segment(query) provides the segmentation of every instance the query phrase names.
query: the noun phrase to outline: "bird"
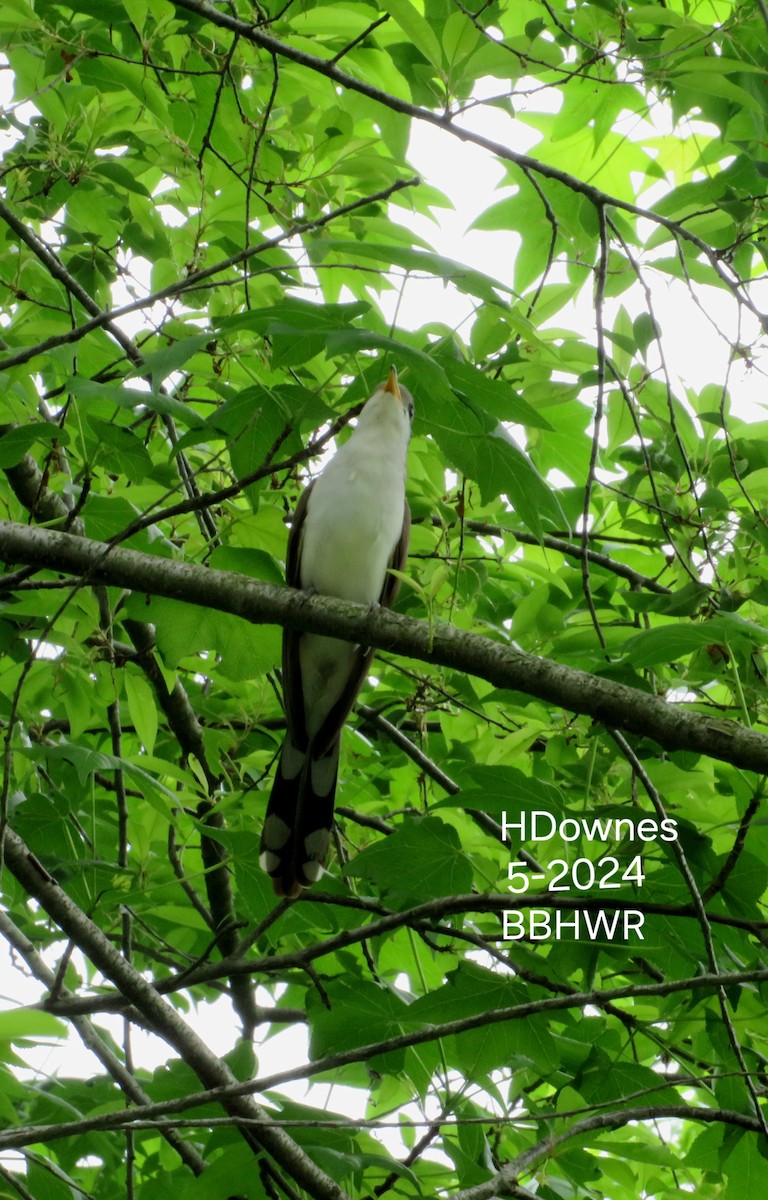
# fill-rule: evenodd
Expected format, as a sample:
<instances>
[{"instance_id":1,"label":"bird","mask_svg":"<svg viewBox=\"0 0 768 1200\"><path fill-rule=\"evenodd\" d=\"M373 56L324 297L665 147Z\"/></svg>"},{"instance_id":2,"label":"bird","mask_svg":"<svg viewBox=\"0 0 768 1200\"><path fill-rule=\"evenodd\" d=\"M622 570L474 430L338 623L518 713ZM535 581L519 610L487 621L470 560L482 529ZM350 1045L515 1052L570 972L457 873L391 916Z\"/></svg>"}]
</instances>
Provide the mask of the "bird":
<instances>
[{"instance_id":1,"label":"bird","mask_svg":"<svg viewBox=\"0 0 768 1200\"><path fill-rule=\"evenodd\" d=\"M398 382L397 370L393 366L385 382L378 386L361 411L352 434L300 496L291 524L286 557L286 582L291 588L370 605L392 606L401 582L393 571L403 571L407 559L411 516L406 497L406 458L415 406L410 392ZM373 649L326 636L283 629L282 678L286 731L266 812L261 841L261 864L272 880L276 895L294 899L322 875L331 837L342 728L367 675Z\"/></svg>"}]
</instances>

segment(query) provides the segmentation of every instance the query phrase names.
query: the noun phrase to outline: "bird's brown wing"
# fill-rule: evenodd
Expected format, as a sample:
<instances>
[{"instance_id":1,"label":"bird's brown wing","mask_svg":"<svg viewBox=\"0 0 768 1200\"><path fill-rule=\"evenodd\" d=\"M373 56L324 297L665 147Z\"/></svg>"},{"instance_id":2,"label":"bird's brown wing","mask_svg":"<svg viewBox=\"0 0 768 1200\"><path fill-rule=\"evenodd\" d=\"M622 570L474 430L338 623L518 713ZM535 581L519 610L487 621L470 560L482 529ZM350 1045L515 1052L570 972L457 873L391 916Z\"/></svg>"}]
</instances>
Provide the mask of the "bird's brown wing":
<instances>
[{"instance_id":1,"label":"bird's brown wing","mask_svg":"<svg viewBox=\"0 0 768 1200\"><path fill-rule=\"evenodd\" d=\"M300 632L284 628L282 639L282 681L284 702L288 727L292 731L294 743L301 749L306 749L308 743L302 694L299 655ZM309 497L314 485L313 480L301 494L295 510L290 530L286 555L286 582L289 587L300 588L300 554Z\"/></svg>"},{"instance_id":2,"label":"bird's brown wing","mask_svg":"<svg viewBox=\"0 0 768 1200\"><path fill-rule=\"evenodd\" d=\"M406 500L404 507L403 522L400 537L395 546L385 579L379 602L382 607L391 608L399 591L401 580L391 572L393 570L402 572L406 566L410 536L411 519L409 506Z\"/></svg>"},{"instance_id":3,"label":"bird's brown wing","mask_svg":"<svg viewBox=\"0 0 768 1200\"><path fill-rule=\"evenodd\" d=\"M315 481L314 479L304 490L298 500L291 524L286 554L286 582L288 586L300 588L300 553L309 498L314 487Z\"/></svg>"}]
</instances>

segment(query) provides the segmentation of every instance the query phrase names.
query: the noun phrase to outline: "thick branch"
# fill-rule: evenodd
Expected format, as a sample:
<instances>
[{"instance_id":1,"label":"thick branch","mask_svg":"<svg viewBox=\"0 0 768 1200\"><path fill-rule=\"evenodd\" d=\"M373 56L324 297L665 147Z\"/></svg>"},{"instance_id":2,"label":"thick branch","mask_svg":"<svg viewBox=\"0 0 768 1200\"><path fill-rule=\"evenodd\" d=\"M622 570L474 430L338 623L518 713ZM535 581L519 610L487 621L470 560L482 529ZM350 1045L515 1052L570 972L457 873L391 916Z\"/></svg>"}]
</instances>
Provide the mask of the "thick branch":
<instances>
[{"instance_id":1,"label":"thick branch","mask_svg":"<svg viewBox=\"0 0 768 1200\"><path fill-rule=\"evenodd\" d=\"M135 660L148 677L173 733L186 757L194 755L200 764L209 786L209 795L213 796L217 784L206 760L202 730L183 687L177 679L170 693L153 655L154 637L151 627L137 621L125 621L124 625L137 651ZM48 488L43 475L33 457L27 453L17 465L4 469L15 496L38 522L58 523L79 536L85 535L83 522L69 509L66 498ZM206 885L218 935L222 957L232 956L236 945L234 907L228 871L221 845L203 832L201 836L201 850L206 870ZM242 1021L245 1036L250 1036L259 1019L249 980L236 979L231 983L233 1002ZM201 807L200 818L204 825L220 829L223 822L210 798ZM14 428L10 425L0 425L0 437Z\"/></svg>"},{"instance_id":2,"label":"thick branch","mask_svg":"<svg viewBox=\"0 0 768 1200\"><path fill-rule=\"evenodd\" d=\"M59 522L74 533L82 533L84 528L81 520L77 517L73 519L73 514L66 498L53 491L46 486L43 474L31 454L25 454L17 464L3 469L16 497L37 522L49 524ZM0 427L0 438L13 430L15 426L3 423Z\"/></svg>"},{"instance_id":3,"label":"thick branch","mask_svg":"<svg viewBox=\"0 0 768 1200\"><path fill-rule=\"evenodd\" d=\"M261 958L246 958L245 951L225 962L203 962L154 983L159 995L168 995L202 984L213 984L222 976L238 974L281 976L294 969L306 970L307 966L327 956L404 928L449 937L466 936L447 922L453 915L482 914L500 915L506 910L521 910L542 905L564 911L589 911L596 903L588 897L555 896L551 893L532 893L516 897L487 893L444 897L425 902L410 909L394 912L378 906L366 905L365 909L375 915L367 924L349 928L303 947L279 953L272 952ZM46 1010L67 1016L121 1010L121 1000L116 994L101 994L97 996L85 996L43 1005ZM679 919L696 919L693 906L620 899L610 901L600 900L601 905L614 911L638 909L647 914L656 914ZM707 912L710 923L743 930L762 941L764 923L724 914ZM262 1019L278 1023L305 1020L302 1010L287 1008L261 1012ZM336 906L342 903L340 897L314 892L303 899L302 903L329 903ZM553 987L551 979L531 977L531 981L547 987ZM564 985L555 988L559 995L577 995ZM247 940L252 945L258 935L256 930ZM600 1006L601 1001L593 997L590 1002Z\"/></svg>"},{"instance_id":4,"label":"thick branch","mask_svg":"<svg viewBox=\"0 0 768 1200\"><path fill-rule=\"evenodd\" d=\"M145 623L127 619L124 624L137 652L135 660L147 676L171 729L187 759L192 754L200 765L208 785L209 797L198 806L198 816L205 829L224 829L224 821L216 806L217 780L208 763L203 740L203 732L186 692L177 679L172 690L168 689L155 657L153 632ZM201 836L201 852L205 869L206 888L218 947L223 958L234 954L237 945L234 901L226 853L220 843L203 832ZM243 1024L244 1037L250 1037L260 1021L250 982L236 978L231 981L233 1004Z\"/></svg>"},{"instance_id":5,"label":"thick branch","mask_svg":"<svg viewBox=\"0 0 768 1200\"><path fill-rule=\"evenodd\" d=\"M62 533L7 523L0 527L0 556L5 562L31 564L86 578L87 582L99 582L162 596L238 615L255 624L272 623L370 645L481 677L499 687L516 690L622 730L651 738L667 750L689 750L764 774L768 773L768 737L731 721L706 717L680 704L670 704L649 693L518 651L506 644L444 625L435 625L384 610L370 612L367 607L254 581L231 572L216 571L86 540Z\"/></svg>"},{"instance_id":6,"label":"thick branch","mask_svg":"<svg viewBox=\"0 0 768 1200\"><path fill-rule=\"evenodd\" d=\"M80 1015L74 1015L69 1018L85 1046L93 1053L130 1100L143 1106L151 1102L150 1098L133 1075L117 1057L89 1019ZM31 972L50 989L56 986L56 976L39 955L30 941L5 913L0 912L0 932L24 959ZM187 1144L174 1128L161 1128L162 1134L196 1176L200 1175L206 1164L194 1147ZM64 987L58 987L57 995L65 1002L72 994Z\"/></svg>"},{"instance_id":7,"label":"thick branch","mask_svg":"<svg viewBox=\"0 0 768 1200\"><path fill-rule=\"evenodd\" d=\"M229 1069L168 1003L161 998L151 983L126 960L103 933L72 901L40 865L15 833L6 828L3 844L5 864L21 885L91 961L151 1023L155 1030L185 1061L207 1088L229 1088L237 1083ZM243 1135L256 1152L264 1149L316 1200L349 1200L344 1190L312 1162L302 1149L278 1128L261 1128L256 1135L243 1128ZM259 1121L269 1116L265 1110L249 1097L226 1097L221 1102L229 1115Z\"/></svg>"}]
</instances>

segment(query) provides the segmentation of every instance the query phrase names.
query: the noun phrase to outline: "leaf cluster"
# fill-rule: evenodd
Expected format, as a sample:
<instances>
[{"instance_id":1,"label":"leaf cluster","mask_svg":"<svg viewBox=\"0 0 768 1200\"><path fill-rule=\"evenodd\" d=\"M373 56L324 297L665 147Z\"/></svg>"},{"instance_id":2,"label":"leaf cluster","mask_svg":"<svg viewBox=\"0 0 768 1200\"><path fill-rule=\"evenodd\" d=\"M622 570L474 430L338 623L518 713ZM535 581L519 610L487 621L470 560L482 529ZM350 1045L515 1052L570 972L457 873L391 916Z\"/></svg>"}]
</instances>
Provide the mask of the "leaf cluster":
<instances>
[{"instance_id":1,"label":"leaf cluster","mask_svg":"<svg viewBox=\"0 0 768 1200\"><path fill-rule=\"evenodd\" d=\"M483 635L489 643L654 695L681 711L767 735L768 429L739 395L759 373L765 331L768 21L762 3L497 0L475 11L448 0L208 6L203 0L56 0L5 0L0 16L5 101L0 179L0 518L275 584L282 582L287 524L302 488L393 362L417 401L407 490L415 524L399 613ZM536 693L498 688L489 677L381 652L343 740L336 847L328 875L296 904L277 906L258 862L260 822L284 723L279 690L280 628L30 561L7 561L0 591L1 825L9 834L0 929L48 1005L0 1013L0 1148L24 1155L1 1172L3 1194L143 1198L169 1188L179 1200L455 1196L604 1197L756 1194L765 1180L766 841L762 779L726 761L659 744L618 707L611 726ZM436 250L429 234L452 201L409 161L409 136L423 123L450 155L468 141L500 163L498 195L478 198L474 235L499 248L493 273ZM99 1059L91 1079L27 1072L30 1051L73 1030ZM160 1031L162 1062L134 1067L130 1027ZM217 1069L191 1033L204 1020L229 1032ZM542 811L556 823L545 842L518 832ZM347 1116L333 1086L357 1089L360 1117ZM709 342L722 350L706 382L696 371ZM426 297L415 323L399 317L411 296ZM461 307L457 323L442 316L444 291ZM675 840L638 832L673 820ZM302 1097L293 1079L328 1086ZM568 887L549 889L561 863ZM623 918L641 914L642 938Z\"/></svg>"}]
</instances>

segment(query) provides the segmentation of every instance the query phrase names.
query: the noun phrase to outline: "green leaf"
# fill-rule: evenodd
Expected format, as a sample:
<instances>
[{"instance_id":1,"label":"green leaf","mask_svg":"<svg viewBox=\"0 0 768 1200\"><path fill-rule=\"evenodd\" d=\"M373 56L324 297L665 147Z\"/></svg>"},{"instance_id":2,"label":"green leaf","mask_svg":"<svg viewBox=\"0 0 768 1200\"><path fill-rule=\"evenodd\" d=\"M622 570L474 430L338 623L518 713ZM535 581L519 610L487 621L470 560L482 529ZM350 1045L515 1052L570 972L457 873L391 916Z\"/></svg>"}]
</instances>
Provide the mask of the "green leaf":
<instances>
[{"instance_id":1,"label":"green leaf","mask_svg":"<svg viewBox=\"0 0 768 1200\"><path fill-rule=\"evenodd\" d=\"M659 339L661 332L653 319L649 313L641 313L633 322L633 327L634 339L641 352L644 353L652 341Z\"/></svg>"},{"instance_id":2,"label":"green leaf","mask_svg":"<svg viewBox=\"0 0 768 1200\"><path fill-rule=\"evenodd\" d=\"M155 696L148 682L140 675L127 671L124 676L124 680L129 713L141 742L148 754L153 754L158 725Z\"/></svg>"},{"instance_id":3,"label":"green leaf","mask_svg":"<svg viewBox=\"0 0 768 1200\"><path fill-rule=\"evenodd\" d=\"M355 858L348 870L351 874L375 883L386 892L394 896L424 899L464 892L471 886L471 870L461 851L459 840L454 829L435 817L408 821L388 839L365 850Z\"/></svg>"},{"instance_id":4,"label":"green leaf","mask_svg":"<svg viewBox=\"0 0 768 1200\"><path fill-rule=\"evenodd\" d=\"M381 244L367 240L354 242L331 238L324 238L312 244L315 260L322 262L333 254L343 259L361 259L373 260L387 267L398 266L408 271L424 273L449 282L460 291L478 297L496 305L503 304L503 299L511 294L512 290L507 283L485 274L472 266L423 248L393 243Z\"/></svg>"},{"instance_id":5,"label":"green leaf","mask_svg":"<svg viewBox=\"0 0 768 1200\"><path fill-rule=\"evenodd\" d=\"M723 1200L738 1200L746 1194L757 1194L768 1185L768 1164L759 1151L754 1139L742 1135L733 1151L728 1155L725 1165L727 1184L723 1193Z\"/></svg>"},{"instance_id":6,"label":"green leaf","mask_svg":"<svg viewBox=\"0 0 768 1200\"><path fill-rule=\"evenodd\" d=\"M66 1024L51 1014L42 1011L20 1007L13 1010L0 1011L0 1041L16 1042L36 1038L61 1038L66 1035Z\"/></svg>"},{"instance_id":7,"label":"green leaf","mask_svg":"<svg viewBox=\"0 0 768 1200\"><path fill-rule=\"evenodd\" d=\"M625 647L627 660L636 666L649 667L665 662L675 661L698 649L711 645L723 644L727 645L735 639L743 637L755 644L768 642L768 631L742 622L735 615L713 619L694 625L675 624L647 630L629 639Z\"/></svg>"},{"instance_id":8,"label":"green leaf","mask_svg":"<svg viewBox=\"0 0 768 1200\"><path fill-rule=\"evenodd\" d=\"M204 670L211 653L220 655L219 670L232 680L256 679L276 664L280 655L279 631L273 626L253 626L243 619L226 613L208 610L186 603L154 597L150 606L135 606L134 611L151 620L156 628L157 645L167 666L175 667L183 660L199 658L199 669Z\"/></svg>"},{"instance_id":9,"label":"green leaf","mask_svg":"<svg viewBox=\"0 0 768 1200\"><path fill-rule=\"evenodd\" d=\"M476 48L482 44L482 35L467 16L461 12L454 12L449 15L442 29L442 49L445 62L450 67L453 75L457 65L463 62Z\"/></svg>"},{"instance_id":10,"label":"green leaf","mask_svg":"<svg viewBox=\"0 0 768 1200\"><path fill-rule=\"evenodd\" d=\"M64 742L59 745L45 747L44 757L52 760L59 759L65 760L75 768L80 785L85 786L96 772L123 771L140 787L148 799L162 801L161 811L167 812L167 804L174 801L174 793L161 782L130 760L70 743ZM25 752L33 760L44 756L42 752L31 749Z\"/></svg>"},{"instance_id":11,"label":"green leaf","mask_svg":"<svg viewBox=\"0 0 768 1200\"><path fill-rule=\"evenodd\" d=\"M0 468L5 469L17 465L31 448L37 444L50 446L54 443L67 446L69 439L68 433L51 423L40 422L11 428L0 436Z\"/></svg>"},{"instance_id":12,"label":"green leaf","mask_svg":"<svg viewBox=\"0 0 768 1200\"><path fill-rule=\"evenodd\" d=\"M192 356L209 344L211 338L206 334L194 335L172 342L166 347L147 356L140 367L133 372L134 375L151 375L153 392L158 392L163 382L185 365Z\"/></svg>"},{"instance_id":13,"label":"green leaf","mask_svg":"<svg viewBox=\"0 0 768 1200\"><path fill-rule=\"evenodd\" d=\"M67 381L67 390L73 395L84 400L106 401L117 406L135 411L143 409L172 417L181 424L188 427L200 427L203 421L191 407L172 396L116 385L108 385L76 376Z\"/></svg>"},{"instance_id":14,"label":"green leaf","mask_svg":"<svg viewBox=\"0 0 768 1200\"><path fill-rule=\"evenodd\" d=\"M626 591L624 600L633 611L654 612L670 616L689 616L698 611L706 602L710 594L710 589L696 581L690 581L681 588L667 595Z\"/></svg>"},{"instance_id":15,"label":"green leaf","mask_svg":"<svg viewBox=\"0 0 768 1200\"><path fill-rule=\"evenodd\" d=\"M429 24L410 0L393 0L388 6L388 11L412 43L437 70L441 69L443 56L436 36Z\"/></svg>"},{"instance_id":16,"label":"green leaf","mask_svg":"<svg viewBox=\"0 0 768 1200\"><path fill-rule=\"evenodd\" d=\"M744 88L734 83L722 75L699 69L691 72L683 72L675 76L675 85L679 88L689 88L695 93L717 96L748 108L762 115L762 108L756 99Z\"/></svg>"},{"instance_id":17,"label":"green leaf","mask_svg":"<svg viewBox=\"0 0 768 1200\"><path fill-rule=\"evenodd\" d=\"M498 817L506 810L517 812L523 806L528 804L560 811L564 802L559 789L544 781L530 777L517 768L510 766L479 766L452 768L452 775L460 785L461 791L455 796L446 797L430 807L437 809L457 807L476 808Z\"/></svg>"},{"instance_id":18,"label":"green leaf","mask_svg":"<svg viewBox=\"0 0 768 1200\"><path fill-rule=\"evenodd\" d=\"M118 425L90 415L86 420L87 427L91 434L91 442L93 463L125 476L133 482L139 483L152 473L153 466L151 457L140 441L130 430Z\"/></svg>"},{"instance_id":19,"label":"green leaf","mask_svg":"<svg viewBox=\"0 0 768 1200\"><path fill-rule=\"evenodd\" d=\"M123 189L147 197L151 196L148 191L125 166L118 162L102 161L93 168L94 174L103 176Z\"/></svg>"},{"instance_id":20,"label":"green leaf","mask_svg":"<svg viewBox=\"0 0 768 1200\"><path fill-rule=\"evenodd\" d=\"M501 424L489 431L487 421L473 408L463 405L453 409L445 424L430 426L434 437L453 465L479 484L482 503L486 503L503 493L507 495L517 518L539 538L546 530L567 528L569 523L554 492Z\"/></svg>"},{"instance_id":21,"label":"green leaf","mask_svg":"<svg viewBox=\"0 0 768 1200\"><path fill-rule=\"evenodd\" d=\"M364 1045L374 1040L380 1040L401 1034L409 1009L392 989L365 982L354 983L350 980L337 979L331 989L332 1002L329 1008L314 1005L309 1011L310 1027L310 1052L312 1058L319 1058L325 1055ZM371 1036L375 1029L377 1038Z\"/></svg>"},{"instance_id":22,"label":"green leaf","mask_svg":"<svg viewBox=\"0 0 768 1200\"><path fill-rule=\"evenodd\" d=\"M27 0L8 0L2 7L0 11L0 30L16 33L20 29L35 27L39 19Z\"/></svg>"},{"instance_id":23,"label":"green leaf","mask_svg":"<svg viewBox=\"0 0 768 1200\"><path fill-rule=\"evenodd\" d=\"M661 5L641 5L633 6L631 13L631 20L633 25L644 24L650 24L656 26L662 26L667 25L675 27L680 25L683 20L680 14Z\"/></svg>"},{"instance_id":24,"label":"green leaf","mask_svg":"<svg viewBox=\"0 0 768 1200\"><path fill-rule=\"evenodd\" d=\"M496 419L540 429L554 431L551 423L508 384L489 378L463 361L450 364L449 373L452 386L459 392L464 394L471 403L484 409Z\"/></svg>"}]
</instances>

